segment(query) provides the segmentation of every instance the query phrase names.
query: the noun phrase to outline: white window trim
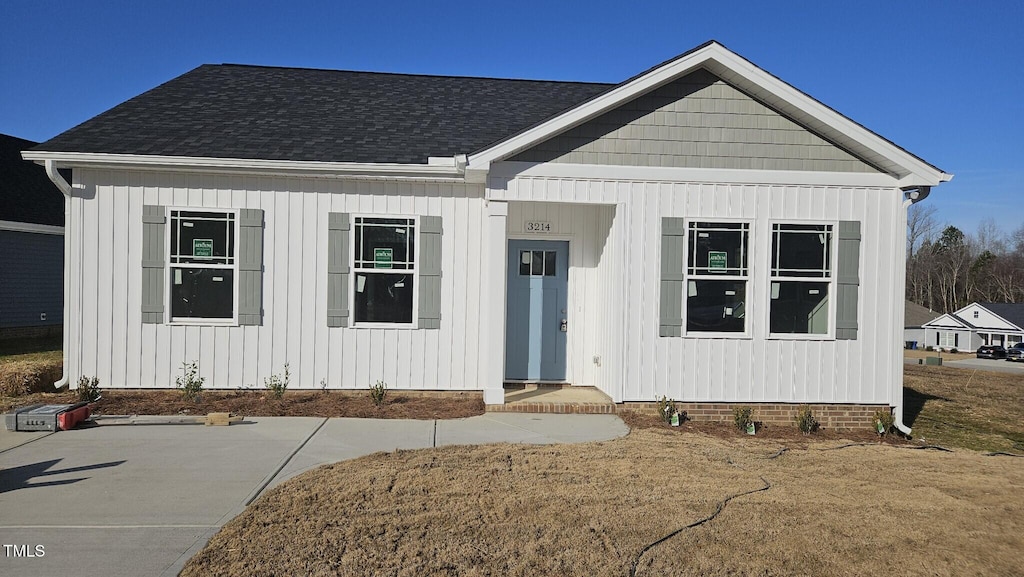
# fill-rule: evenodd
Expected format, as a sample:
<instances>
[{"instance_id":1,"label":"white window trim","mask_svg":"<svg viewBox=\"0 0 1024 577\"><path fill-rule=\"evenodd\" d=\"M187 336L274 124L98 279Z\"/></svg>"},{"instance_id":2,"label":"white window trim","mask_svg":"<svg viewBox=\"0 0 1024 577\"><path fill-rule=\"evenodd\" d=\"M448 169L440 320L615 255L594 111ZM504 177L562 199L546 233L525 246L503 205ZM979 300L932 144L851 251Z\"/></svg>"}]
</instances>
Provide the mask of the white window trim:
<instances>
[{"instance_id":1,"label":"white window trim","mask_svg":"<svg viewBox=\"0 0 1024 577\"><path fill-rule=\"evenodd\" d=\"M422 248L421 237L422 228L419 215L398 214L386 213L382 214L364 213L350 213L350 254L349 307L351 321L350 328L359 329L386 329L409 330L418 329L420 280L419 276L420 270L419 266ZM355 221L359 218L399 219L414 219L416 252L414 257L412 270L414 289L412 299L412 322L404 323L360 322L356 320L356 288L357 276L359 272L384 272L391 269L372 269L360 268L356 266L356 246L355 237L358 225ZM400 269L406 271L410 269Z\"/></svg>"},{"instance_id":2,"label":"white window trim","mask_svg":"<svg viewBox=\"0 0 1024 577\"><path fill-rule=\"evenodd\" d=\"M766 263L768 284L766 294L768 300L767 305L764 309L762 317L767 334L767 339L772 340L817 341L835 341L837 277L836 270L838 254L838 221L823 220L774 219L769 221L768 226L767 250L768 258ZM801 277L773 276L773 268L772 263L774 256L771 249L774 238L774 228L776 224L813 225L832 225L829 256L830 268L828 277ZM790 333L771 333L771 284L777 280L781 282L808 282L827 283L829 292L828 332L820 334Z\"/></svg>"},{"instance_id":3,"label":"white window trim","mask_svg":"<svg viewBox=\"0 0 1024 577\"><path fill-rule=\"evenodd\" d=\"M958 339L958 331L952 330L939 331L937 346L935 346L945 349L959 348L959 345L955 344ZM948 344L942 342L948 338Z\"/></svg>"},{"instance_id":4,"label":"white window trim","mask_svg":"<svg viewBox=\"0 0 1024 577\"><path fill-rule=\"evenodd\" d=\"M753 338L751 310L751 298L754 290L755 254L753 241L756 237L756 225L754 220L746 218L694 217L685 219L684 224L686 233L685 240L685 249L683 253L683 289L681 311L682 309L682 337L692 339L724 339L749 340ZM690 227L692 222L703 222L727 224L748 224L746 253L747 259L746 276L728 275L711 275L690 274L689 258L690 246ZM725 280L744 281L746 285L745 293L744 332L725 332L691 331L687 330L688 320L688 298L689 284L690 280Z\"/></svg>"},{"instance_id":5,"label":"white window trim","mask_svg":"<svg viewBox=\"0 0 1024 577\"><path fill-rule=\"evenodd\" d=\"M177 326L238 326L239 282L240 217L238 209L180 206L167 206L165 214L165 288L165 324ZM234 224L235 252L232 265L211 265L195 263L171 263L171 230L173 226L171 217L172 211L205 212L230 213L234 215ZM231 318L173 318L171 307L171 286L174 268L204 268L225 269L232 268L233 297Z\"/></svg>"}]
</instances>

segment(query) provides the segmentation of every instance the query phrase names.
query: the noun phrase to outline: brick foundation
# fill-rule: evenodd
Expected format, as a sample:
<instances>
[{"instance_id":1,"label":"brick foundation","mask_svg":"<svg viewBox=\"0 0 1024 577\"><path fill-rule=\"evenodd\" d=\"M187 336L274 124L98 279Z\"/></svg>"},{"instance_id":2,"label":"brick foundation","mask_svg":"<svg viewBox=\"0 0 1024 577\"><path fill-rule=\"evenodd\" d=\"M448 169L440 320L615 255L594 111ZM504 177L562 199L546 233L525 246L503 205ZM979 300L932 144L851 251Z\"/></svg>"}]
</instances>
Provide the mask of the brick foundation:
<instances>
[{"instance_id":1,"label":"brick foundation","mask_svg":"<svg viewBox=\"0 0 1024 577\"><path fill-rule=\"evenodd\" d=\"M616 414L616 405L610 403L564 402L542 402L519 401L500 405L486 405L486 412L531 413L576 414Z\"/></svg>"},{"instance_id":2,"label":"brick foundation","mask_svg":"<svg viewBox=\"0 0 1024 577\"><path fill-rule=\"evenodd\" d=\"M747 406L753 408L753 421L768 424L790 426L795 426L795 417L802 404L768 403L694 403L676 402L678 411L685 411L689 420L708 422L732 422L734 407ZM869 428L873 426L875 411L891 409L888 405L838 404L808 404L813 414L823 428L834 429L856 429ZM644 413L657 414L659 409L657 402L628 402L618 405L620 410L633 410Z\"/></svg>"}]
</instances>

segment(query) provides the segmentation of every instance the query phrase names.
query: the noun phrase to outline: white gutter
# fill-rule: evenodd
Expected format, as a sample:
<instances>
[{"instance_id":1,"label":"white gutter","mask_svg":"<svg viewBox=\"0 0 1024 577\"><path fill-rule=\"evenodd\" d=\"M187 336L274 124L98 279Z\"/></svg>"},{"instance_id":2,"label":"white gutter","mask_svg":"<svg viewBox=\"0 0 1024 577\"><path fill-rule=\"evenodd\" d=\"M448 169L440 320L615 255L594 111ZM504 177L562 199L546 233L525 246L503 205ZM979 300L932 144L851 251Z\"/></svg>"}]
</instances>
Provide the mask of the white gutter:
<instances>
[{"instance_id":1,"label":"white gutter","mask_svg":"<svg viewBox=\"0 0 1024 577\"><path fill-rule=\"evenodd\" d=\"M64 238L63 309L62 362L62 378L53 384L57 389L69 384L70 377L68 363L70 339L70 321L71 317L70 304L70 286L71 280L70 276L71 262L70 254L71 244L71 235L65 233ZM54 160L45 160L44 165L46 173L50 179L64 195L64 218L65 228L70 224L72 186L58 173Z\"/></svg>"},{"instance_id":2,"label":"white gutter","mask_svg":"<svg viewBox=\"0 0 1024 577\"><path fill-rule=\"evenodd\" d=\"M911 189L905 191L906 199L902 204L900 216L903 225L902 230L906 230L908 214L908 210L910 206L925 199L930 193L931 187L925 186ZM912 429L903 422L903 411L904 407L902 386L901 385L900 398L900 402L894 406L894 425L901 433L910 436ZM905 278L904 280L902 293L905 293ZM944 175L950 177L945 180L951 179L952 175Z\"/></svg>"},{"instance_id":3,"label":"white gutter","mask_svg":"<svg viewBox=\"0 0 1024 577\"><path fill-rule=\"evenodd\" d=\"M164 170L261 173L298 175L347 176L385 178L462 180L465 170L465 159L457 157L441 159L433 158L426 164L328 162L175 156L93 153L37 151L26 151L22 153L23 159L39 162L59 162L63 165L102 168L126 168Z\"/></svg>"}]
</instances>

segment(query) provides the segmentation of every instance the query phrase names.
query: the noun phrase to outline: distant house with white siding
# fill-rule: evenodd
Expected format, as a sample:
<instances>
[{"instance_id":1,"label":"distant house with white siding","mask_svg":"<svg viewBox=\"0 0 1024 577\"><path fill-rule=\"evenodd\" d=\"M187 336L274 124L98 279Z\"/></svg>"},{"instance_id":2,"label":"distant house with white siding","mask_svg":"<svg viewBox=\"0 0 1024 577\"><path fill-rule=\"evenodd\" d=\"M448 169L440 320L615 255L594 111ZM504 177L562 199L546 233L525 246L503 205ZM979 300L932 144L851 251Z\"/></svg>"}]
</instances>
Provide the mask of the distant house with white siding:
<instances>
[{"instance_id":1,"label":"distant house with white siding","mask_svg":"<svg viewBox=\"0 0 1024 577\"><path fill-rule=\"evenodd\" d=\"M952 177L712 41L614 85L219 65L200 66L24 153L25 158L53 167L71 167L68 282L72 305L66 318L68 376L97 375L106 387L170 388L183 362L197 361L209 386L231 388L254 384L290 363L294 386L364 389L380 378L396 389L480 391L487 404L501 404L504 382L550 382L595 386L619 403L649 403L665 396L699 407L736 403L791 411L802 402L868 415L879 407L902 407L903 260L906 207Z\"/></svg>"},{"instance_id":2,"label":"distant house with white siding","mask_svg":"<svg viewBox=\"0 0 1024 577\"><path fill-rule=\"evenodd\" d=\"M918 348L924 349L925 345L925 335L923 325L928 322L942 315L930 309L907 300L905 301L904 328L904 338L905 344L912 343Z\"/></svg>"},{"instance_id":3,"label":"distant house with white siding","mask_svg":"<svg viewBox=\"0 0 1024 577\"><path fill-rule=\"evenodd\" d=\"M972 352L982 345L1000 345L1008 348L1016 344L1024 341L1024 303L972 303L954 312L942 315L923 324L921 328L922 336L922 346L929 346L949 351L955 349L965 352Z\"/></svg>"},{"instance_id":4,"label":"distant house with white siding","mask_svg":"<svg viewBox=\"0 0 1024 577\"><path fill-rule=\"evenodd\" d=\"M20 152L38 143L8 135L0 134L0 340L7 340L59 336L63 323L63 258L64 204L62 195L40 166L22 159Z\"/></svg>"}]
</instances>

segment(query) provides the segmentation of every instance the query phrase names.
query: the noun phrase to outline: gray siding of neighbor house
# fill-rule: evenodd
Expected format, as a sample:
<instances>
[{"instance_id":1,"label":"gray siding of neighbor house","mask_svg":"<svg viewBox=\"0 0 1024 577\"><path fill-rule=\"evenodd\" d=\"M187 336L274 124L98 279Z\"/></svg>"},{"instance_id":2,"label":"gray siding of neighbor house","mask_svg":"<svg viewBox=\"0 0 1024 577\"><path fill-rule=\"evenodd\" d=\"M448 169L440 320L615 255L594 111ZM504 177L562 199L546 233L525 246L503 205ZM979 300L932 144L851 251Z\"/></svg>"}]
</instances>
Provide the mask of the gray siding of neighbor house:
<instances>
[{"instance_id":1,"label":"gray siding of neighbor house","mask_svg":"<svg viewBox=\"0 0 1024 577\"><path fill-rule=\"evenodd\" d=\"M63 236L59 235L0 230L0 328L58 325L63 323ZM47 316L41 321L42 312Z\"/></svg>"},{"instance_id":2,"label":"gray siding of neighbor house","mask_svg":"<svg viewBox=\"0 0 1024 577\"><path fill-rule=\"evenodd\" d=\"M767 107L709 72L702 69L644 95L618 108L520 153L509 160L515 161L637 166L845 172L882 172Z\"/></svg>"}]
</instances>

